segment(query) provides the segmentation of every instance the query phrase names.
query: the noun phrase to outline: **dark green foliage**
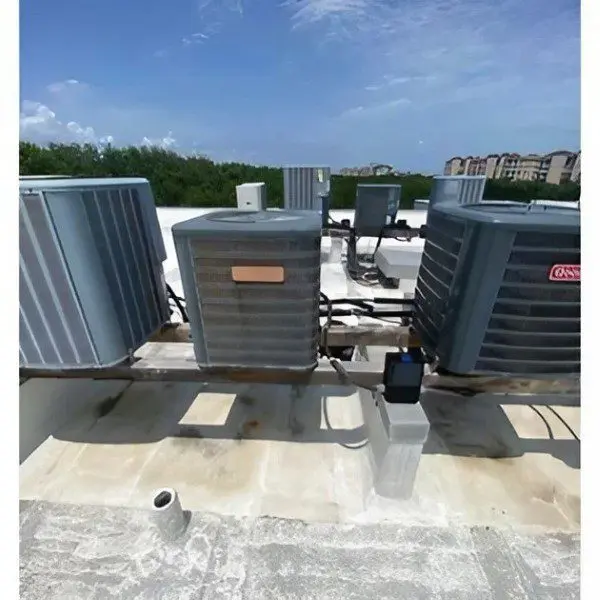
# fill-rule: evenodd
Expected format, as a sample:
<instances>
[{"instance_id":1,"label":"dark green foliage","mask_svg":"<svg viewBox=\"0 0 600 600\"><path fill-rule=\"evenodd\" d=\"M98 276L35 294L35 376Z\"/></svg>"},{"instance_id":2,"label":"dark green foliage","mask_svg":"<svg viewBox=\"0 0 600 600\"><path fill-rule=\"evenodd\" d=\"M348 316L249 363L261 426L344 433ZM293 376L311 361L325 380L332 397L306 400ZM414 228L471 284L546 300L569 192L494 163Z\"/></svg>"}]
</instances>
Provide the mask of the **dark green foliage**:
<instances>
[{"instance_id":1,"label":"dark green foliage","mask_svg":"<svg viewBox=\"0 0 600 600\"><path fill-rule=\"evenodd\" d=\"M111 147L100 149L92 145L68 145L52 144L44 148L28 142L20 142L20 175L62 174L82 177L131 176L146 177L151 183L158 206L236 206L235 185L246 182L266 182L269 206L278 207L283 206L283 178L281 169L263 166L254 166L238 163L215 163L204 157L187 157L161 148L133 147L119 148ZM428 197L431 184L431 177L413 174L395 176L391 175L367 177L349 176L332 176L331 208L353 208L357 182L398 183L402 185L402 208L411 208L415 199ZM487 180L485 199L521 200L525 201L533 199L578 200L580 192L579 184L569 183L560 186L537 182L513 182L505 180Z\"/></svg>"}]
</instances>

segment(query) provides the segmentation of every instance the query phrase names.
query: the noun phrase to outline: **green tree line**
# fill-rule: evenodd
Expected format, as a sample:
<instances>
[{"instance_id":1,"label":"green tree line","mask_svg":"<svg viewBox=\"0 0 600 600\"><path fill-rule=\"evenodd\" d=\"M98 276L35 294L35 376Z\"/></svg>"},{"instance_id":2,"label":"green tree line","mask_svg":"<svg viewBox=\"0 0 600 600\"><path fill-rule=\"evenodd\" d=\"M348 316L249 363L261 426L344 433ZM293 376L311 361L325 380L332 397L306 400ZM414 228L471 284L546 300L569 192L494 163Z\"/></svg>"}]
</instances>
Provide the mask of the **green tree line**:
<instances>
[{"instance_id":1,"label":"green tree line","mask_svg":"<svg viewBox=\"0 0 600 600\"><path fill-rule=\"evenodd\" d=\"M280 168L233 163L216 163L205 157L185 156L157 147L113 147L99 148L93 145L57 144L42 146L27 142L20 142L20 175L68 175L78 177L144 177L150 181L158 206L205 207L217 206L236 207L235 185L247 182L265 182L270 207L283 207L283 176ZM432 182L432 177L415 174L362 177L356 176L331 176L331 208L353 208L357 183L397 183L402 185L402 208L412 208L415 199L428 197ZM487 180L485 192L485 199L528 201L534 199L579 200L580 186L574 183L555 185L546 183L502 180Z\"/></svg>"}]
</instances>

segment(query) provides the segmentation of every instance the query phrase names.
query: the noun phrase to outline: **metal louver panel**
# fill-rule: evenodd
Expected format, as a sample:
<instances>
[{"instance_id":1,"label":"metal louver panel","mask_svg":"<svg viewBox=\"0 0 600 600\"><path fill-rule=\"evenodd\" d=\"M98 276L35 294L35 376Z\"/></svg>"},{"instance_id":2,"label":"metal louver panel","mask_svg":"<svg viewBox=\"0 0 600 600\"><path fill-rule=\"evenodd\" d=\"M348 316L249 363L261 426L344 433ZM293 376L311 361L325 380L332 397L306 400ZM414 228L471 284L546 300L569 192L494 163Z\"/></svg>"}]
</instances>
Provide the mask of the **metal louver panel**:
<instances>
[{"instance_id":1,"label":"metal louver panel","mask_svg":"<svg viewBox=\"0 0 600 600\"><path fill-rule=\"evenodd\" d=\"M484 203L462 206L452 202L433 205L428 214L428 230L415 293L415 323L426 349L438 358L440 367L455 373L509 374L525 376L577 376L580 371L580 218L577 210L503 203ZM551 274L557 266L566 274L558 281Z\"/></svg>"},{"instance_id":2,"label":"metal louver panel","mask_svg":"<svg viewBox=\"0 0 600 600\"><path fill-rule=\"evenodd\" d=\"M41 195L31 195L20 198L19 225L20 255L19 259L20 341L20 364L42 365L50 363L72 365L80 362L91 364L99 360L85 319L77 299L76 292Z\"/></svg>"},{"instance_id":3,"label":"metal louver panel","mask_svg":"<svg viewBox=\"0 0 600 600\"><path fill-rule=\"evenodd\" d=\"M580 284L573 282L560 283L548 281L548 264L580 264L580 236L576 234L536 233L517 233L497 296L476 367L481 370L507 370L518 373L547 373L550 369L555 373L569 373L578 372L580 368Z\"/></svg>"},{"instance_id":4,"label":"metal louver panel","mask_svg":"<svg viewBox=\"0 0 600 600\"><path fill-rule=\"evenodd\" d=\"M318 214L304 211L270 211L249 215L245 222L237 215L248 214L243 211L233 211L194 219L174 226L173 231L192 330L192 336L199 366L232 366L237 367L309 369L316 365L319 337L320 244L321 223ZM281 269L282 279L275 282L269 282L258 277L250 281L235 281L233 274L237 268L255 271ZM306 227L301 231L295 231L295 227Z\"/></svg>"},{"instance_id":5,"label":"metal louver panel","mask_svg":"<svg viewBox=\"0 0 600 600\"><path fill-rule=\"evenodd\" d=\"M451 287L458 262L459 253L463 242L464 230L464 224L459 222L445 221L435 214L431 214L428 223L427 236L422 256L415 293L416 303L415 317L420 324L421 332L426 347L433 347L437 346L446 315Z\"/></svg>"},{"instance_id":6,"label":"metal louver panel","mask_svg":"<svg viewBox=\"0 0 600 600\"><path fill-rule=\"evenodd\" d=\"M321 199L321 196L330 192L330 183L331 169L328 167L283 167L284 185L284 209L322 211Z\"/></svg>"},{"instance_id":7,"label":"metal louver panel","mask_svg":"<svg viewBox=\"0 0 600 600\"><path fill-rule=\"evenodd\" d=\"M36 189L21 185L20 206L20 366L54 368L86 368L92 366L106 366L120 362L144 343L169 317L161 265L157 258L154 240L149 237L150 225L136 185L130 187L110 185L112 180L86 185L85 180L71 180L68 184L45 187L46 181L35 182Z\"/></svg>"},{"instance_id":8,"label":"metal louver panel","mask_svg":"<svg viewBox=\"0 0 600 600\"><path fill-rule=\"evenodd\" d=\"M318 347L318 329L320 253L319 240L302 240L298 242L277 238L266 241L238 239L234 241L199 241L191 242L195 268L194 273L197 283L208 358L211 363L282 366L299 363L312 363ZM260 266L281 265L286 273L285 284L235 283L231 277L231 267L245 265Z\"/></svg>"},{"instance_id":9,"label":"metal louver panel","mask_svg":"<svg viewBox=\"0 0 600 600\"><path fill-rule=\"evenodd\" d=\"M453 202L460 205L476 204L482 201L485 187L486 180L486 176L434 176L430 197L429 205L432 206L441 202Z\"/></svg>"}]
</instances>

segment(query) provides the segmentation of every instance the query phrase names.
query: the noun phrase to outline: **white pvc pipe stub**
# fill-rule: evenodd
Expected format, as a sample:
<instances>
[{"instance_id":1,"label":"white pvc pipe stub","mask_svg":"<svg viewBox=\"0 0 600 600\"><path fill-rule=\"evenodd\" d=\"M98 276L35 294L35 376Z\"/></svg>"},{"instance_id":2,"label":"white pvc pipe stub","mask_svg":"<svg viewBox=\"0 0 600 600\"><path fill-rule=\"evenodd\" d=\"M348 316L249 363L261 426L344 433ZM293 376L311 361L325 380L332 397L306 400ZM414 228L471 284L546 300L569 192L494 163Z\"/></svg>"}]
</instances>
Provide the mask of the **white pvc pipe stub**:
<instances>
[{"instance_id":1,"label":"white pvc pipe stub","mask_svg":"<svg viewBox=\"0 0 600 600\"><path fill-rule=\"evenodd\" d=\"M153 519L161 534L165 539L174 540L183 534L187 526L187 521L186 516L182 508L177 492L171 488L164 488L157 491L154 496L152 504L152 509Z\"/></svg>"}]
</instances>

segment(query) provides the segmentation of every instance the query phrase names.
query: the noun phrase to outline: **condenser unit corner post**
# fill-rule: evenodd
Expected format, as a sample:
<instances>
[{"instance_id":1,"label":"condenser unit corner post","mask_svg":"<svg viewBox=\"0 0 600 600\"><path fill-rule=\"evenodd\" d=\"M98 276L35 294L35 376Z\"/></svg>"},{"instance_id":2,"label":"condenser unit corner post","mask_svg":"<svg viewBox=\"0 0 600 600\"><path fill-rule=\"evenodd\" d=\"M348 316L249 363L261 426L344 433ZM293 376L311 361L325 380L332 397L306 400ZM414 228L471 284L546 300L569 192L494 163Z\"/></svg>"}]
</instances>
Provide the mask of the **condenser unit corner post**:
<instances>
[{"instance_id":1,"label":"condenser unit corner post","mask_svg":"<svg viewBox=\"0 0 600 600\"><path fill-rule=\"evenodd\" d=\"M208 358L206 344L202 343L204 339L204 334L202 318L198 302L187 300L195 297L196 281L194 274L196 266L194 263L192 239L188 232L188 227L191 221L186 221L177 223L172 226L172 235L177 258L183 292L186 299L186 312L191 324L194 323L195 327L193 338L194 348L196 359L199 364L207 364Z\"/></svg>"},{"instance_id":2,"label":"condenser unit corner post","mask_svg":"<svg viewBox=\"0 0 600 600\"><path fill-rule=\"evenodd\" d=\"M201 368L222 367L266 369L310 370L316 366L319 336L320 257L321 219L316 211L246 211L232 210L212 213L174 225L172 229L186 302L197 363Z\"/></svg>"},{"instance_id":3,"label":"condenser unit corner post","mask_svg":"<svg viewBox=\"0 0 600 600\"><path fill-rule=\"evenodd\" d=\"M498 292L498 280L493 274L499 273L508 262L514 237L514 232L504 229L489 227L484 224L480 227L467 224L464 236L464 243L457 258L457 265L449 293L450 300L444 326L441 330L438 353L447 370L454 373L469 373L474 369L474 359L478 354L484 341L486 330ZM455 342L462 339L460 345Z\"/></svg>"},{"instance_id":4,"label":"condenser unit corner post","mask_svg":"<svg viewBox=\"0 0 600 600\"><path fill-rule=\"evenodd\" d=\"M237 209L242 210L247 210L262 211L267 209L267 203L266 184L263 182L257 182L255 183L246 183L236 186Z\"/></svg>"}]
</instances>

